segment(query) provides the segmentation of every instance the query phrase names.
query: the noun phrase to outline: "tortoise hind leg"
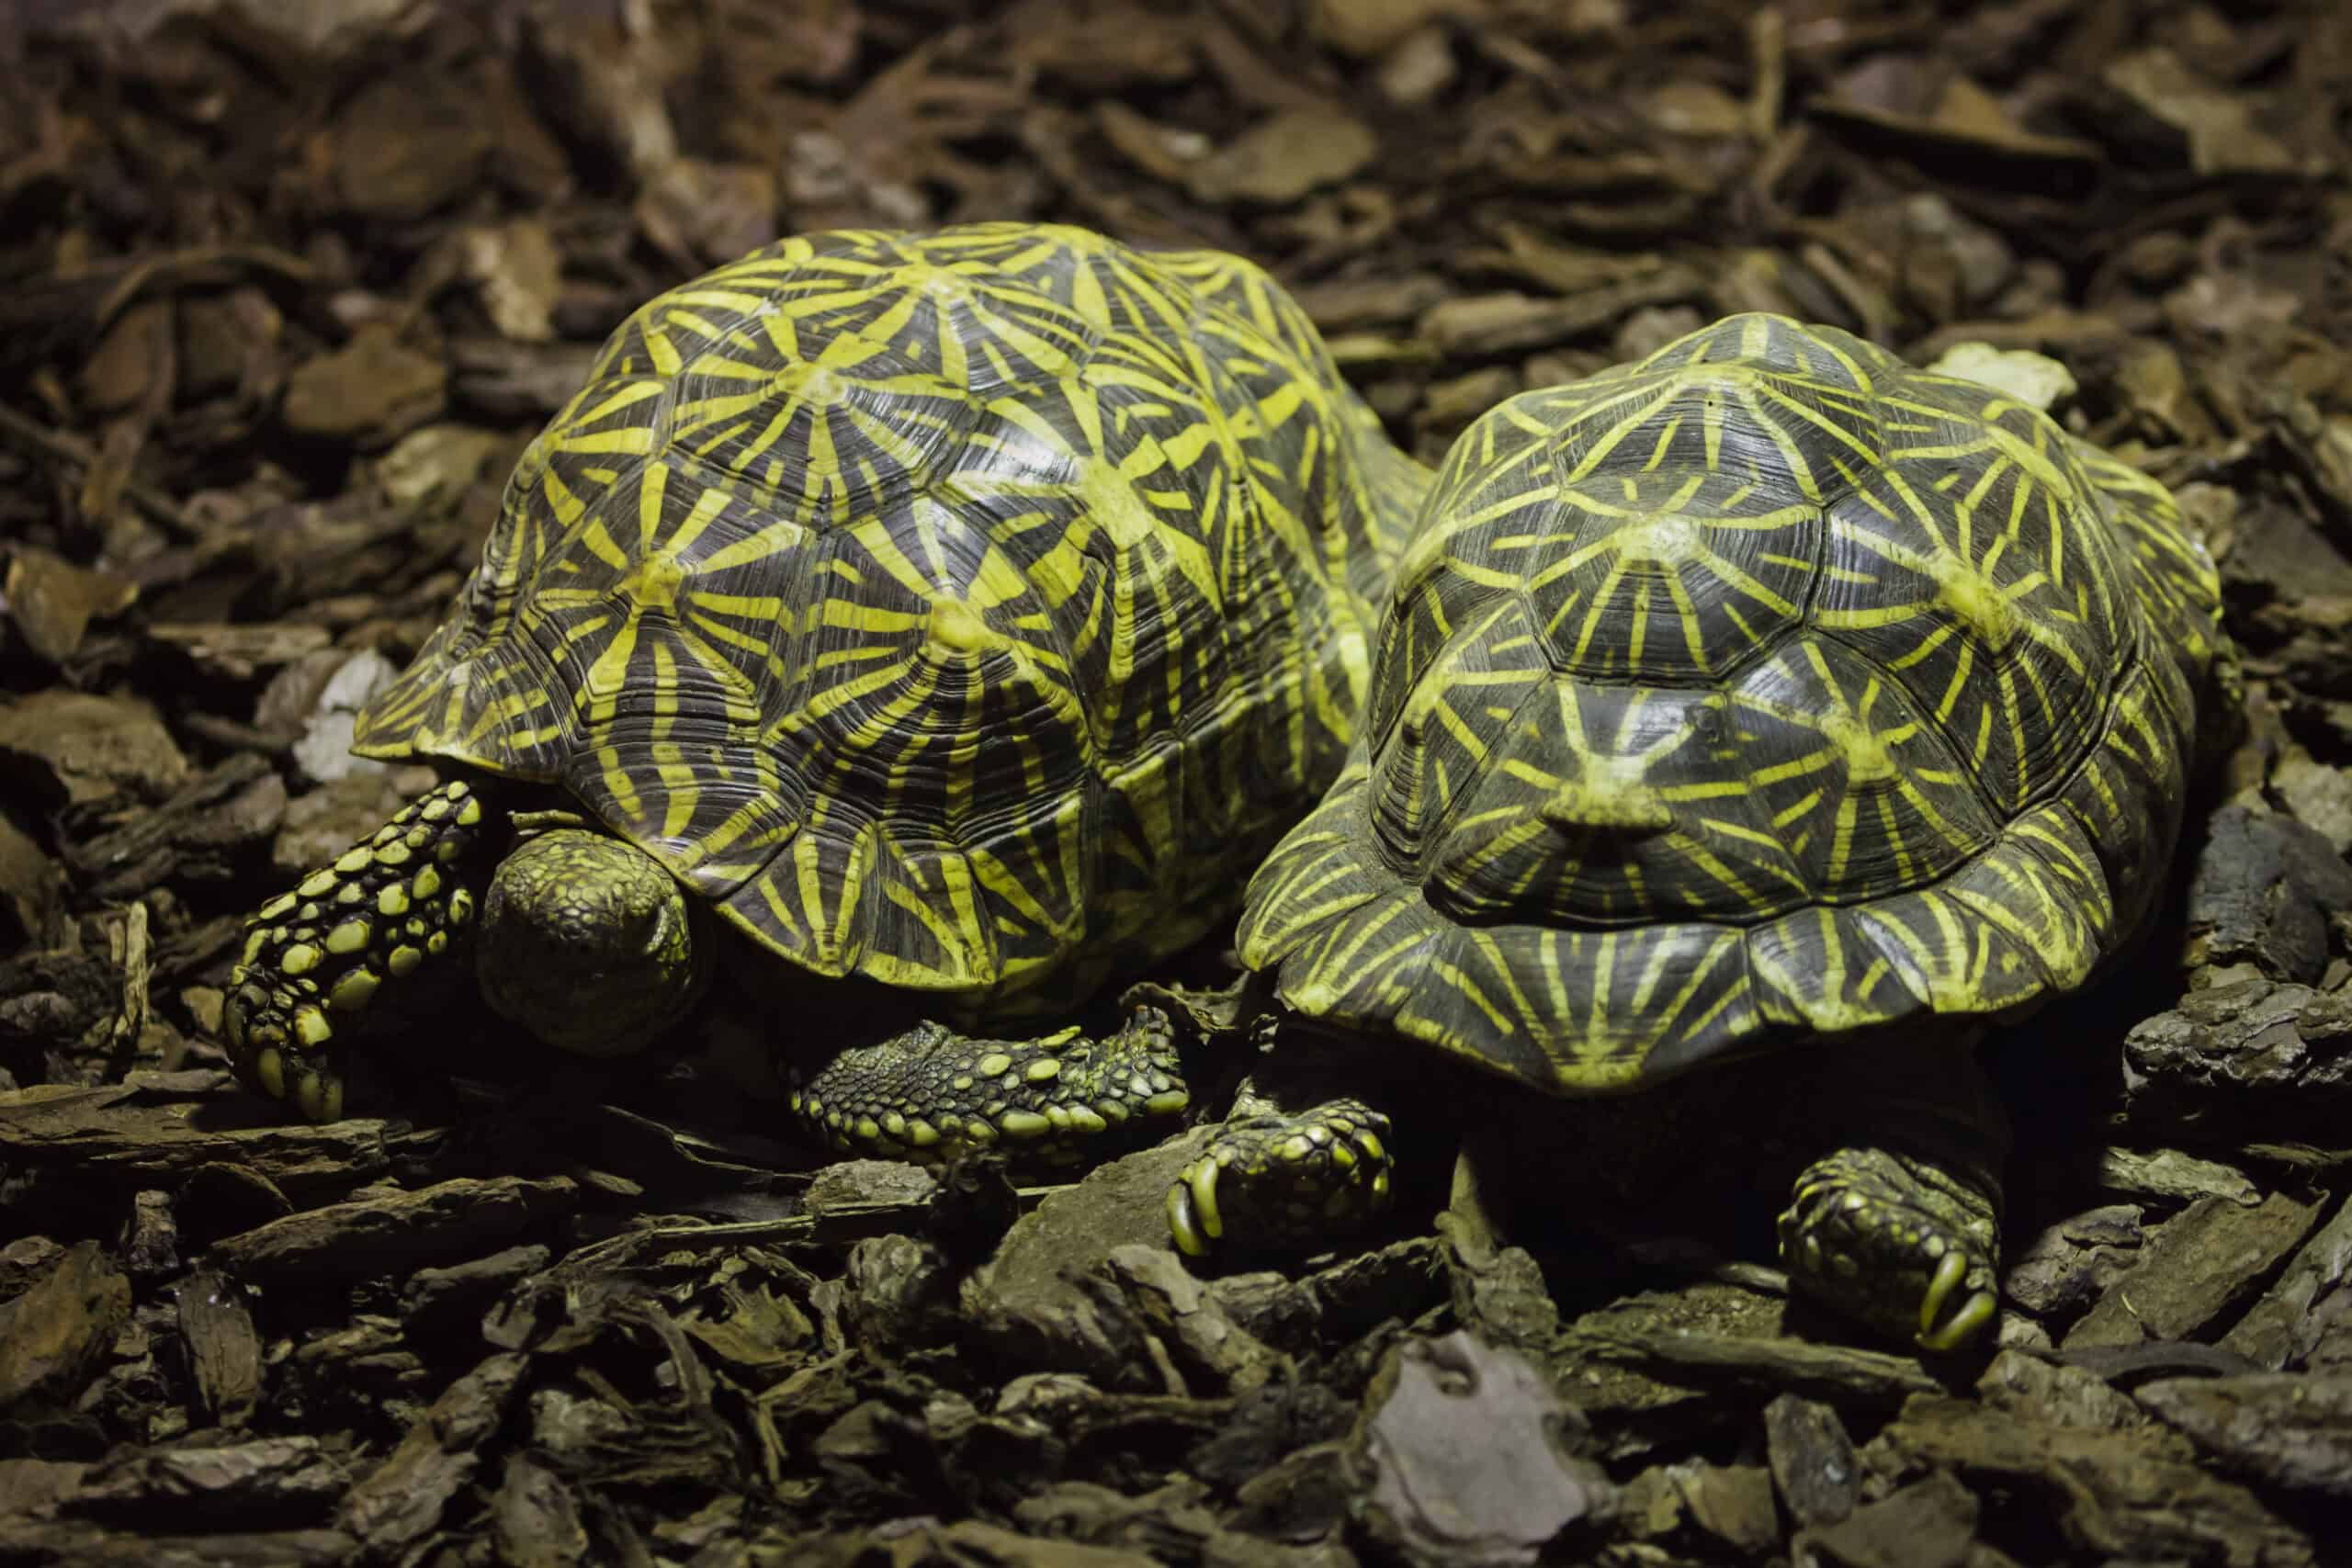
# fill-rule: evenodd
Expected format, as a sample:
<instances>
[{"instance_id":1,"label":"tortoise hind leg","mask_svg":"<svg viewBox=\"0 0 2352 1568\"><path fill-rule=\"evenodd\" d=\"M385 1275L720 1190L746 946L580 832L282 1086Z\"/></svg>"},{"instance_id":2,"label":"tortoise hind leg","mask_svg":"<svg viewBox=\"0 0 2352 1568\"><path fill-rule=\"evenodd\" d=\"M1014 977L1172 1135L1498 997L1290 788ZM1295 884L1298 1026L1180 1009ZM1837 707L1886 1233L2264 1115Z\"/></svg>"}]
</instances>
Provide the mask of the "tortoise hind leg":
<instances>
[{"instance_id":1,"label":"tortoise hind leg","mask_svg":"<svg viewBox=\"0 0 2352 1568\"><path fill-rule=\"evenodd\" d=\"M822 1142L849 1154L933 1161L975 1148L996 1146L1039 1165L1085 1162L1109 1135L1136 1123L1177 1117L1190 1105L1170 1018L1157 1007L1140 1007L1118 1032L1098 1042L1073 1029L1042 1039L1013 1041L971 1039L940 1023L924 1021L876 1044L844 1050L788 1098L793 1114Z\"/></svg>"},{"instance_id":2,"label":"tortoise hind leg","mask_svg":"<svg viewBox=\"0 0 2352 1568\"><path fill-rule=\"evenodd\" d=\"M222 1033L232 1068L245 1086L274 1100L290 1100L311 1122L340 1119L344 1095L340 1056L385 986L402 982L464 943L495 860L491 829L503 819L475 784L451 780L409 804L372 835L262 908L249 922L223 1003Z\"/></svg>"},{"instance_id":3,"label":"tortoise hind leg","mask_svg":"<svg viewBox=\"0 0 2352 1568\"><path fill-rule=\"evenodd\" d=\"M1845 1133L1838 1146L1806 1168L1794 1182L1794 1201L1780 1220L1781 1253L1794 1288L1886 1335L1938 1352L1963 1348L1984 1331L1996 1314L2001 1164L2007 1154L2007 1128L1969 1042L1924 1046L1908 1042L1876 1042L1838 1050L1837 1065L1818 1074L1824 1099L1835 1111L1824 1119Z\"/></svg>"}]
</instances>

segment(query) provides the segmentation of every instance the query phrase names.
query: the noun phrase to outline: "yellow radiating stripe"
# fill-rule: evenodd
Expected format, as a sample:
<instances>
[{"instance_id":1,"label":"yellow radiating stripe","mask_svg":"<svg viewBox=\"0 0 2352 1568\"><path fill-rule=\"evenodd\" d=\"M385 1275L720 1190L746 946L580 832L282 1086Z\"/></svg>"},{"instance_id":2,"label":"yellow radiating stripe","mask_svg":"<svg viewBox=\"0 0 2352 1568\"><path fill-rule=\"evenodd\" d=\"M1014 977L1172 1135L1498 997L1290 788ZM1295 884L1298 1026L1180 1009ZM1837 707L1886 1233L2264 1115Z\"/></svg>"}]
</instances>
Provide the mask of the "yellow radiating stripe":
<instances>
[{"instance_id":1,"label":"yellow radiating stripe","mask_svg":"<svg viewBox=\"0 0 2352 1568\"><path fill-rule=\"evenodd\" d=\"M871 840L878 829L869 821L853 836L841 874L830 879L822 875L821 846L813 835L803 833L792 844L804 922L810 938L828 957L846 956L849 924L855 913L855 899L863 896L865 877L871 860ZM830 915L826 908L829 887L839 900Z\"/></svg>"},{"instance_id":2,"label":"yellow radiating stripe","mask_svg":"<svg viewBox=\"0 0 2352 1568\"><path fill-rule=\"evenodd\" d=\"M543 472L540 478L540 489L558 521L569 529L586 511L585 502L571 491L558 473L551 468ZM614 563L625 569L626 561Z\"/></svg>"},{"instance_id":3,"label":"yellow radiating stripe","mask_svg":"<svg viewBox=\"0 0 2352 1568\"><path fill-rule=\"evenodd\" d=\"M715 352L702 355L695 362L692 385L699 395L679 405L680 419L690 410L697 413L707 408L720 407L738 412L763 395L775 374L774 367L752 361L726 356ZM743 390L729 395L710 383L741 383Z\"/></svg>"},{"instance_id":4,"label":"yellow radiating stripe","mask_svg":"<svg viewBox=\"0 0 2352 1568\"><path fill-rule=\"evenodd\" d=\"M1894 857L1896 868L1895 886L1909 886L1915 879L1917 867L1895 811L1894 798L1883 791L1873 794L1872 802L1883 842ZM1898 781L1897 789L1899 794L1907 781Z\"/></svg>"},{"instance_id":5,"label":"yellow radiating stripe","mask_svg":"<svg viewBox=\"0 0 2352 1568\"><path fill-rule=\"evenodd\" d=\"M1663 423L1658 438L1649 457L1643 466L1645 471L1654 471L1662 467L1671 446L1684 421L1685 415L1677 414ZM1710 457L1708 467L1711 470L1715 468L1714 456L1715 444L1711 430L1709 442Z\"/></svg>"},{"instance_id":6,"label":"yellow radiating stripe","mask_svg":"<svg viewBox=\"0 0 2352 1568\"><path fill-rule=\"evenodd\" d=\"M638 543L640 554L650 551L660 532L668 481L672 470L664 465L650 465L642 474L639 481L638 517L639 529Z\"/></svg>"},{"instance_id":7,"label":"yellow radiating stripe","mask_svg":"<svg viewBox=\"0 0 2352 1568\"><path fill-rule=\"evenodd\" d=\"M1335 931L1331 950L1313 967L1316 974L1348 976L1357 985L1374 976L1398 954L1423 944L1427 933L1412 922L1408 908L1401 902L1390 902L1360 923ZM1398 923L1406 923L1406 931L1385 950L1366 957L1366 950Z\"/></svg>"},{"instance_id":8,"label":"yellow radiating stripe","mask_svg":"<svg viewBox=\"0 0 2352 1568\"><path fill-rule=\"evenodd\" d=\"M1563 478L1564 488L1572 488L1602 466L1621 443L1644 429L1661 406L1668 404L1682 389L1680 381L1670 379L1660 382L1636 382L1613 395L1570 402L1562 412L1566 416L1556 427L1531 418L1525 426L1526 433L1548 443L1566 433L1567 426L1586 427L1624 405L1635 405L1634 411L1599 434L1592 446ZM1521 457L1523 461L1543 460L1544 456L1532 449Z\"/></svg>"},{"instance_id":9,"label":"yellow radiating stripe","mask_svg":"<svg viewBox=\"0 0 2352 1568\"><path fill-rule=\"evenodd\" d=\"M991 965L985 952L975 951L974 936L984 936L986 927L976 918L968 873L956 856L941 856L931 863L938 868L950 908L944 913L933 907L938 894L911 892L895 879L885 883L883 892L888 900L914 918L955 965L955 974L985 973Z\"/></svg>"},{"instance_id":10,"label":"yellow radiating stripe","mask_svg":"<svg viewBox=\"0 0 2352 1568\"><path fill-rule=\"evenodd\" d=\"M1682 1026L1681 1040L1699 1039L1723 1013L1748 1000L1751 982L1745 969L1718 992L1713 1002ZM1709 973L1721 960L1721 954L1738 944L1732 942L1720 942L1712 947L1706 964L1699 966L1668 1008L1661 1010L1661 1023L1670 1022L1697 993ZM1657 1040L1662 1043L1665 1032L1663 1026L1657 1032Z\"/></svg>"},{"instance_id":11,"label":"yellow radiating stripe","mask_svg":"<svg viewBox=\"0 0 2352 1568\"><path fill-rule=\"evenodd\" d=\"M692 654L698 669L721 688L725 702L724 716L734 738L745 737L758 723L761 712L754 683L692 627L673 623L679 639ZM666 655L666 646L657 643L655 647Z\"/></svg>"},{"instance_id":12,"label":"yellow radiating stripe","mask_svg":"<svg viewBox=\"0 0 2352 1568\"><path fill-rule=\"evenodd\" d=\"M1759 913L1769 910L1774 904L1745 877L1737 867L1722 859L1701 843L1693 840L1682 846L1682 856L1752 910ZM1792 892L1805 892L1801 877L1781 868L1766 866L1756 869L1770 872L1787 883ZM1780 846L1759 834L1749 835L1759 841L1776 849Z\"/></svg>"},{"instance_id":13,"label":"yellow radiating stripe","mask_svg":"<svg viewBox=\"0 0 2352 1568\"><path fill-rule=\"evenodd\" d=\"M1838 759L1840 754L1835 745L1825 742L1821 748L1788 761L1755 770L1750 774L1751 782L1760 788L1821 771Z\"/></svg>"},{"instance_id":14,"label":"yellow radiating stripe","mask_svg":"<svg viewBox=\"0 0 2352 1568\"><path fill-rule=\"evenodd\" d=\"M1781 452L1807 498L1817 504L1823 497L1809 466L1804 459L1792 436L1764 412L1760 403L1767 399L1792 416L1812 425L1841 444L1863 471L1883 472L1881 455L1847 427L1766 381L1752 389L1743 389L1743 400ZM1840 467L1840 477L1850 484L1853 474ZM1835 453L1824 454L1835 467L1840 464Z\"/></svg>"},{"instance_id":15,"label":"yellow radiating stripe","mask_svg":"<svg viewBox=\"0 0 2352 1568\"><path fill-rule=\"evenodd\" d=\"M773 877L762 878L757 887L763 905L775 923L790 938L807 939L808 931L799 912L792 908L785 897L782 886Z\"/></svg>"},{"instance_id":16,"label":"yellow radiating stripe","mask_svg":"<svg viewBox=\"0 0 2352 1568\"><path fill-rule=\"evenodd\" d=\"M1577 639L1570 654L1571 660L1580 665L1588 660L1592 643L1605 626L1611 597L1628 571L1626 563L1621 556L1613 558L1600 584L1595 589L1589 607L1583 618Z\"/></svg>"},{"instance_id":17,"label":"yellow radiating stripe","mask_svg":"<svg viewBox=\"0 0 2352 1568\"><path fill-rule=\"evenodd\" d=\"M763 829L758 838L747 840L754 849L787 845L799 830L798 823L780 819L779 795L781 786L766 759L762 759L756 774L768 787L749 796L724 819L704 830L695 840L695 849L707 859L718 857L745 840L755 828ZM770 857L762 856L763 866Z\"/></svg>"},{"instance_id":18,"label":"yellow radiating stripe","mask_svg":"<svg viewBox=\"0 0 2352 1568\"><path fill-rule=\"evenodd\" d=\"M1667 1007L1653 1012L1651 1003L1659 984L1672 966L1676 945L1663 929L1647 933L1649 939L1644 945L1645 960L1627 1004L1631 1016L1651 1020L1654 1038L1661 1038L1672 1023L1674 1016L1691 993L1688 988Z\"/></svg>"},{"instance_id":19,"label":"yellow radiating stripe","mask_svg":"<svg viewBox=\"0 0 2352 1568\"><path fill-rule=\"evenodd\" d=\"M683 369L684 358L671 340L666 330L655 323L649 313L639 325L640 340L645 344L649 359L654 371L662 378L674 378Z\"/></svg>"},{"instance_id":20,"label":"yellow radiating stripe","mask_svg":"<svg viewBox=\"0 0 2352 1568\"><path fill-rule=\"evenodd\" d=\"M600 388L583 389L582 397L592 390L599 392L598 401L578 409L562 422L564 448L577 450L568 444L577 427L594 424L631 410L646 400L662 397L665 384L660 380L628 379ZM634 424L608 434L618 437L633 437L645 445L637 450L650 450L653 433L648 424ZM628 450L631 448L607 446L583 449L594 450Z\"/></svg>"},{"instance_id":21,"label":"yellow radiating stripe","mask_svg":"<svg viewBox=\"0 0 2352 1568\"><path fill-rule=\"evenodd\" d=\"M1440 961L1432 963L1430 967L1435 976L1453 988L1455 994L1476 1009L1487 1020L1490 1027L1497 1034L1509 1037L1521 1032L1516 1021L1493 1003L1471 976L1453 964Z\"/></svg>"},{"instance_id":22,"label":"yellow radiating stripe","mask_svg":"<svg viewBox=\"0 0 2352 1568\"><path fill-rule=\"evenodd\" d=\"M1686 651L1693 668L1702 672L1709 671L1710 668L1704 646L1704 631L1699 608L1692 600L1680 572L1670 572L1666 580L1665 586L1676 607L1677 614L1684 631Z\"/></svg>"},{"instance_id":23,"label":"yellow radiating stripe","mask_svg":"<svg viewBox=\"0 0 2352 1568\"><path fill-rule=\"evenodd\" d=\"M1471 927L1466 931L1473 948L1487 959L1493 978L1506 993L1506 1006L1514 1021L1521 1021L1521 1029L1528 1028L1538 1015L1520 984L1517 976L1491 931Z\"/></svg>"},{"instance_id":24,"label":"yellow radiating stripe","mask_svg":"<svg viewBox=\"0 0 2352 1568\"><path fill-rule=\"evenodd\" d=\"M1830 885L1835 886L1846 880L1847 869L1851 854L1859 806L1858 798L1850 791L1839 795L1835 815L1830 852L1825 869L1825 876Z\"/></svg>"},{"instance_id":25,"label":"yellow radiating stripe","mask_svg":"<svg viewBox=\"0 0 2352 1568\"><path fill-rule=\"evenodd\" d=\"M1312 879L1295 875L1276 879L1260 897L1252 918L1250 935L1256 938L1249 955L1252 963L1261 966L1285 955L1284 936L1321 927L1328 921L1370 902L1377 894L1362 884L1351 863L1342 863ZM1341 890L1337 897L1322 897L1322 890L1335 885Z\"/></svg>"},{"instance_id":26,"label":"yellow radiating stripe","mask_svg":"<svg viewBox=\"0 0 2352 1568\"><path fill-rule=\"evenodd\" d=\"M2030 781L2028 774L2029 750L2023 726L2023 712L2017 690L2015 663L2006 663L1997 671L1996 681L2000 694L2002 710L2008 719L2008 735L2015 764L2016 788L2010 798L2014 802L2021 802L2030 792Z\"/></svg>"},{"instance_id":27,"label":"yellow radiating stripe","mask_svg":"<svg viewBox=\"0 0 2352 1568\"><path fill-rule=\"evenodd\" d=\"M1261 413L1262 428L1269 432L1278 430L1304 407L1307 406L1304 388L1295 382L1286 381L1275 385L1269 393L1256 400L1256 405Z\"/></svg>"},{"instance_id":28,"label":"yellow radiating stripe","mask_svg":"<svg viewBox=\"0 0 2352 1568\"><path fill-rule=\"evenodd\" d=\"M713 286L716 279L707 279L703 282L686 284L662 297L662 303L673 307L691 305L738 317L753 315L768 298L767 294ZM718 335L716 326L708 323L706 318L697 317L706 335Z\"/></svg>"},{"instance_id":29,"label":"yellow radiating stripe","mask_svg":"<svg viewBox=\"0 0 2352 1568\"><path fill-rule=\"evenodd\" d=\"M633 821L643 816L643 805L631 778L621 766L617 748L607 745L597 749L595 754L600 773L605 788L623 815Z\"/></svg>"},{"instance_id":30,"label":"yellow radiating stripe","mask_svg":"<svg viewBox=\"0 0 2352 1568\"><path fill-rule=\"evenodd\" d=\"M1781 616L1793 619L1799 613L1795 604L1755 579L1727 558L1710 550L1702 558L1709 569L1725 584ZM1792 562L1799 570L1810 570L1810 562Z\"/></svg>"},{"instance_id":31,"label":"yellow radiating stripe","mask_svg":"<svg viewBox=\"0 0 2352 1568\"><path fill-rule=\"evenodd\" d=\"M1601 933L1595 943L1595 956L1590 971L1595 979L1587 997L1588 1008L1585 1027L1588 1038L1603 1038L1610 1032L1611 1003L1617 982L1615 969L1619 933L1612 931Z\"/></svg>"},{"instance_id":32,"label":"yellow radiating stripe","mask_svg":"<svg viewBox=\"0 0 2352 1568\"><path fill-rule=\"evenodd\" d=\"M1057 923L1044 903L1001 859L977 847L969 852L973 868L983 886L1040 927L1055 927ZM1068 909L1064 922L1074 918L1082 926L1086 902L1080 895L1082 872L1078 847L1079 833L1065 830L1050 835L1061 848L1059 869L1063 879L1061 895Z\"/></svg>"}]
</instances>

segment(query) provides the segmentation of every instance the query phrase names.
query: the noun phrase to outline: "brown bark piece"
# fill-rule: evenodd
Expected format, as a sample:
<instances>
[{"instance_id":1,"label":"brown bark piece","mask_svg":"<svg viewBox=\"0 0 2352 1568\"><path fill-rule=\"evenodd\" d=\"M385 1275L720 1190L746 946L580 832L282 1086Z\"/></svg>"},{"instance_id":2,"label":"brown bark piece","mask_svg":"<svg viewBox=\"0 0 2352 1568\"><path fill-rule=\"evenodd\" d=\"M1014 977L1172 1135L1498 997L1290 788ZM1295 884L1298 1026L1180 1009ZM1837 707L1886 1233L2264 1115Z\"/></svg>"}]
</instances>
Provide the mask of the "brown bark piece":
<instances>
[{"instance_id":1,"label":"brown bark piece","mask_svg":"<svg viewBox=\"0 0 2352 1568\"><path fill-rule=\"evenodd\" d=\"M2320 1217L2320 1207L2275 1192L2252 1211L2223 1198L2203 1198L2157 1230L2139 1260L2071 1330L2063 1343L2068 1349L2132 1344L2143 1339L2194 1338L2255 1290L2278 1262L2301 1243Z\"/></svg>"},{"instance_id":2,"label":"brown bark piece","mask_svg":"<svg viewBox=\"0 0 2352 1568\"><path fill-rule=\"evenodd\" d=\"M95 1242L83 1242L65 1252L44 1275L16 1299L0 1304L0 1410L34 1398L60 1404L75 1396L111 1348L115 1333L129 1318L133 1299L130 1282Z\"/></svg>"}]
</instances>

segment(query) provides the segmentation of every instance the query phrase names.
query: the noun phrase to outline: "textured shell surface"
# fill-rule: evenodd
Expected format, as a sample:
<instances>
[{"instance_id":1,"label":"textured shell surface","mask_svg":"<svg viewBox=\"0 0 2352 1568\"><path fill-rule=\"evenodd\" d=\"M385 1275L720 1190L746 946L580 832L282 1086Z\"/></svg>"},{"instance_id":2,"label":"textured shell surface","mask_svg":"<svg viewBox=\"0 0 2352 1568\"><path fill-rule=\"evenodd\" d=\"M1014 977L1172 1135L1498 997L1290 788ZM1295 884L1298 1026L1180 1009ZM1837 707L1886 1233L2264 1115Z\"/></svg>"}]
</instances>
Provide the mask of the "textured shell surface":
<instances>
[{"instance_id":1,"label":"textured shell surface","mask_svg":"<svg viewBox=\"0 0 2352 1568\"><path fill-rule=\"evenodd\" d=\"M1241 950L1291 1007L1333 1023L1419 1040L1558 1093L1634 1089L1715 1058L1930 1013L2005 1014L2080 983L2132 933L2177 832L2197 696L2217 649L2215 570L2161 486L1991 388L1922 371L1843 332L1749 314L1725 319L1628 367L1510 400L1470 426L1450 453L1405 550L1376 647L1371 713L1341 781L1252 880Z\"/></svg>"},{"instance_id":2,"label":"textured shell surface","mask_svg":"<svg viewBox=\"0 0 2352 1568\"><path fill-rule=\"evenodd\" d=\"M785 240L649 302L612 335L585 386L526 452L460 603L405 673L361 715L357 748L372 757L430 756L563 786L770 950L803 968L1006 1003L1084 989L1108 969L1181 946L1230 911L1248 868L1338 773L1363 706L1375 600L1428 478L1387 444L1294 302L1250 263L1211 253L1142 254L1081 230L987 223L928 235L849 231Z\"/></svg>"}]
</instances>

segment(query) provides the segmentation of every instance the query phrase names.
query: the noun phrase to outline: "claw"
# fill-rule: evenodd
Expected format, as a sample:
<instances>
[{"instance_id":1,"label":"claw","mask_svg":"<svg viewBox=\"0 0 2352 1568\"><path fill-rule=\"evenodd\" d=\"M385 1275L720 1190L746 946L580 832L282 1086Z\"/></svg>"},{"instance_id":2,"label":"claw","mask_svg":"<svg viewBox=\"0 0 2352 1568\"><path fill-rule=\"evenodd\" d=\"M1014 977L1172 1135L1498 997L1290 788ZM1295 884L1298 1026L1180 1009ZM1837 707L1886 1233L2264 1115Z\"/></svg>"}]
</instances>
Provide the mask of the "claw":
<instances>
[{"instance_id":1,"label":"claw","mask_svg":"<svg viewBox=\"0 0 2352 1568\"><path fill-rule=\"evenodd\" d=\"M1946 1300L1966 1275L1966 1260L1961 1253L1954 1251L1944 1254L1921 1300L1919 1313L1919 1333L1923 1340L1933 1333Z\"/></svg>"},{"instance_id":2,"label":"claw","mask_svg":"<svg viewBox=\"0 0 2352 1568\"><path fill-rule=\"evenodd\" d=\"M1947 1352L1965 1346L1994 1315L1997 1303L1988 1292L1975 1292L1947 1317L1944 1309L1952 1293L1963 1281L1968 1269L1965 1258L1956 1251L1944 1256L1921 1302L1917 1341L1924 1349Z\"/></svg>"},{"instance_id":3,"label":"claw","mask_svg":"<svg viewBox=\"0 0 2352 1568\"><path fill-rule=\"evenodd\" d=\"M1206 1253L1207 1240L1195 1226L1190 1190L1182 1179L1170 1184L1166 1195L1165 1203L1170 1234L1179 1250L1187 1256L1199 1257Z\"/></svg>"},{"instance_id":4,"label":"claw","mask_svg":"<svg viewBox=\"0 0 2352 1568\"><path fill-rule=\"evenodd\" d=\"M1214 1158L1198 1162L1189 1175L1187 1183L1201 1228L1211 1241L1223 1235L1222 1219L1217 1201L1216 1186L1223 1166Z\"/></svg>"},{"instance_id":5,"label":"claw","mask_svg":"<svg viewBox=\"0 0 2352 1568\"><path fill-rule=\"evenodd\" d=\"M1989 1292L1980 1291L1973 1293L1967 1302L1935 1333L1922 1336L1919 1342L1924 1348L1940 1352L1961 1349L1971 1342L1984 1326L1992 1321L1997 1309L1996 1299Z\"/></svg>"},{"instance_id":6,"label":"claw","mask_svg":"<svg viewBox=\"0 0 2352 1568\"><path fill-rule=\"evenodd\" d=\"M1165 1201L1171 1234L1181 1251L1194 1258L1206 1255L1210 1243L1223 1235L1223 1225L1216 1191L1221 1166L1215 1158L1203 1158L1187 1168L1171 1186Z\"/></svg>"},{"instance_id":7,"label":"claw","mask_svg":"<svg viewBox=\"0 0 2352 1568\"><path fill-rule=\"evenodd\" d=\"M1219 1245L1235 1249L1328 1246L1337 1236L1360 1225L1385 1206L1389 1191L1388 1154L1375 1131L1386 1128L1386 1118L1358 1101L1340 1099L1299 1113L1257 1111L1221 1127L1207 1151L1178 1170L1164 1199L1170 1235L1181 1254L1204 1257Z\"/></svg>"}]
</instances>

